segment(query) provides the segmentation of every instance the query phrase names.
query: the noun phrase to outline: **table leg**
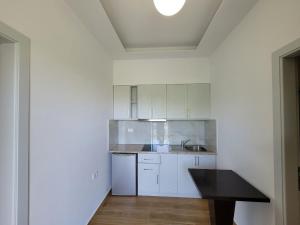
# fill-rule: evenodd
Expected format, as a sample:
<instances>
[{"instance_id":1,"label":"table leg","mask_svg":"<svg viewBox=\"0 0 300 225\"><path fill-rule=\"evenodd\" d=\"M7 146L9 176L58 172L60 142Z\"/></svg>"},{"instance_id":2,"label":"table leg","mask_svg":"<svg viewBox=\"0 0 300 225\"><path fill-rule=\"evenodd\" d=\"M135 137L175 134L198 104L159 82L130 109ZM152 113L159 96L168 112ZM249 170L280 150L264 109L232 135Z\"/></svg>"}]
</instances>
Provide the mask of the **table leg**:
<instances>
[{"instance_id":1,"label":"table leg","mask_svg":"<svg viewBox=\"0 0 300 225\"><path fill-rule=\"evenodd\" d=\"M209 200L209 207L210 215L211 225L233 225L234 223L234 217L235 205L235 201L231 201L213 200Z\"/></svg>"}]
</instances>

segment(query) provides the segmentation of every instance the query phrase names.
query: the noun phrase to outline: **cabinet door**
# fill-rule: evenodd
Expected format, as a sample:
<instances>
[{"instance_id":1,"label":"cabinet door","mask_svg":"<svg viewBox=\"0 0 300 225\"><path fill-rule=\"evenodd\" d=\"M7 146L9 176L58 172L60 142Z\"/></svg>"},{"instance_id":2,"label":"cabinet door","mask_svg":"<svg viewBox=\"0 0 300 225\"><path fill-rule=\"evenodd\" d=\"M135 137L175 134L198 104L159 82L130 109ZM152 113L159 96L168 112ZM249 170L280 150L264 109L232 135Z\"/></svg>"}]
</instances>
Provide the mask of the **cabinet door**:
<instances>
[{"instance_id":1,"label":"cabinet door","mask_svg":"<svg viewBox=\"0 0 300 225\"><path fill-rule=\"evenodd\" d=\"M187 95L186 85L167 85L167 118L170 119L187 119L187 112L186 93Z\"/></svg>"},{"instance_id":2,"label":"cabinet door","mask_svg":"<svg viewBox=\"0 0 300 225\"><path fill-rule=\"evenodd\" d=\"M201 169L215 169L216 167L216 156L214 155L201 155L197 156L197 167Z\"/></svg>"},{"instance_id":3,"label":"cabinet door","mask_svg":"<svg viewBox=\"0 0 300 225\"><path fill-rule=\"evenodd\" d=\"M160 181L160 193L163 194L175 194L177 193L177 189L178 181L177 176L178 158L177 154L161 154L160 177L159 175Z\"/></svg>"},{"instance_id":4,"label":"cabinet door","mask_svg":"<svg viewBox=\"0 0 300 225\"><path fill-rule=\"evenodd\" d=\"M166 119L166 85L151 85L152 93L152 119Z\"/></svg>"},{"instance_id":5,"label":"cabinet door","mask_svg":"<svg viewBox=\"0 0 300 225\"><path fill-rule=\"evenodd\" d=\"M185 197L200 197L200 195L193 181L191 176L188 171L189 168L196 168L197 166L197 159L195 155L191 155L185 154L187 155L178 155L178 192L180 196Z\"/></svg>"},{"instance_id":6,"label":"cabinet door","mask_svg":"<svg viewBox=\"0 0 300 225\"><path fill-rule=\"evenodd\" d=\"M152 114L151 97L152 92L151 85L139 85L138 88L138 118L141 119L151 119Z\"/></svg>"},{"instance_id":7,"label":"cabinet door","mask_svg":"<svg viewBox=\"0 0 300 225\"><path fill-rule=\"evenodd\" d=\"M138 194L141 195L151 195L158 194L159 192L159 165L157 164L145 164L139 163L138 166Z\"/></svg>"},{"instance_id":8,"label":"cabinet door","mask_svg":"<svg viewBox=\"0 0 300 225\"><path fill-rule=\"evenodd\" d=\"M130 86L114 86L114 119L129 119L131 118L130 105L130 100L131 96L130 91Z\"/></svg>"},{"instance_id":9,"label":"cabinet door","mask_svg":"<svg viewBox=\"0 0 300 225\"><path fill-rule=\"evenodd\" d=\"M210 84L189 84L188 86L187 84L188 96L188 118L191 119L197 119L210 118Z\"/></svg>"}]
</instances>

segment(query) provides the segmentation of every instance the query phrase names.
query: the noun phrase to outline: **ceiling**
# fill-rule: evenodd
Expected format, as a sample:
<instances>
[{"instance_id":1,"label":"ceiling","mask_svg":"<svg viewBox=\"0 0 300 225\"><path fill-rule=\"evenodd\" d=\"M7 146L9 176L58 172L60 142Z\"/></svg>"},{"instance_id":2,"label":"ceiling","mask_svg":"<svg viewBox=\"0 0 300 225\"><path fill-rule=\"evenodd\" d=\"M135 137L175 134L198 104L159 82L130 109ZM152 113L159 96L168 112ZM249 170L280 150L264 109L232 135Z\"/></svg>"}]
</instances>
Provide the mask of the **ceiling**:
<instances>
[{"instance_id":1,"label":"ceiling","mask_svg":"<svg viewBox=\"0 0 300 225\"><path fill-rule=\"evenodd\" d=\"M157 11L152 0L100 0L100 1L118 36L125 49L148 48L169 48L192 49L197 48L213 17L221 4L222 0L187 0L185 5L179 13L170 17L163 16Z\"/></svg>"},{"instance_id":2,"label":"ceiling","mask_svg":"<svg viewBox=\"0 0 300 225\"><path fill-rule=\"evenodd\" d=\"M0 44L7 43L13 43L13 42L1 36L0 37Z\"/></svg>"},{"instance_id":3,"label":"ceiling","mask_svg":"<svg viewBox=\"0 0 300 225\"><path fill-rule=\"evenodd\" d=\"M171 17L165 17L159 14L154 7L153 0L64 0L73 10L106 51L115 59L165 58L206 57L211 55L221 43L225 40L228 35L241 21L255 4L259 0L187 0L186 4L181 12Z\"/></svg>"}]
</instances>

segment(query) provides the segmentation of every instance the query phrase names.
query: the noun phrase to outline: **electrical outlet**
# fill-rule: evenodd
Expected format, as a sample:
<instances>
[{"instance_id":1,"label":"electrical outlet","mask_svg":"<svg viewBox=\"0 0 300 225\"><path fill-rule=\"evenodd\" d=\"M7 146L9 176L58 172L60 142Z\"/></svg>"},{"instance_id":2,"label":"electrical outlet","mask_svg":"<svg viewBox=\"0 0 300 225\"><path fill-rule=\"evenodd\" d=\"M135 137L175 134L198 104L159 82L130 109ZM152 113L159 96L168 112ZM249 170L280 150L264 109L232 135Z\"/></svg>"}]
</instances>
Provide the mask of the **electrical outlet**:
<instances>
[{"instance_id":1,"label":"electrical outlet","mask_svg":"<svg viewBox=\"0 0 300 225\"><path fill-rule=\"evenodd\" d=\"M132 128L128 128L128 133L133 133L134 131L134 129Z\"/></svg>"},{"instance_id":2,"label":"electrical outlet","mask_svg":"<svg viewBox=\"0 0 300 225\"><path fill-rule=\"evenodd\" d=\"M97 169L93 174L92 172L91 179L94 180L99 176L99 172Z\"/></svg>"}]
</instances>

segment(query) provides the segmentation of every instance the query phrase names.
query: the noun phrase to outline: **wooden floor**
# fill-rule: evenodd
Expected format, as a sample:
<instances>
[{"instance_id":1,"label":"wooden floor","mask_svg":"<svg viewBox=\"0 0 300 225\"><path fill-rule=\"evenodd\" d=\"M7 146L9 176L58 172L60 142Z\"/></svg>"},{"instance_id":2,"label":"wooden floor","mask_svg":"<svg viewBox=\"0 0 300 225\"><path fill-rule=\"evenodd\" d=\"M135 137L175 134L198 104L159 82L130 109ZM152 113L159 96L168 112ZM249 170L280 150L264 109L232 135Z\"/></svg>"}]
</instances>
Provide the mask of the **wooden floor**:
<instances>
[{"instance_id":1,"label":"wooden floor","mask_svg":"<svg viewBox=\"0 0 300 225\"><path fill-rule=\"evenodd\" d=\"M210 225L209 218L208 204L206 200L194 199L172 198L144 197L123 197L109 196L98 210L96 214L89 224L90 225Z\"/></svg>"}]
</instances>

